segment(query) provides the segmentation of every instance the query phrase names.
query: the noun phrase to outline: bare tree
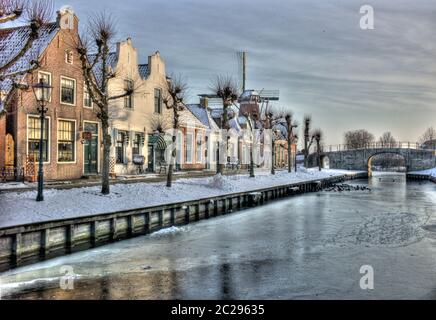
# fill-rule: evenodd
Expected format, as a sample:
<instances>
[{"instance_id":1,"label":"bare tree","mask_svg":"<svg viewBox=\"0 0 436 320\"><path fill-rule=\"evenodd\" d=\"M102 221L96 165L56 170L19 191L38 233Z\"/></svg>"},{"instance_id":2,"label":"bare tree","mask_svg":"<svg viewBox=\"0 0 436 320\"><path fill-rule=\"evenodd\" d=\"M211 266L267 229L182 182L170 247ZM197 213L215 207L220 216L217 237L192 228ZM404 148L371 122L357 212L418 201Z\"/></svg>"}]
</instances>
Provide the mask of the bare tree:
<instances>
[{"instance_id":1,"label":"bare tree","mask_svg":"<svg viewBox=\"0 0 436 320\"><path fill-rule=\"evenodd\" d=\"M211 90L222 100L223 106L222 123L221 127L223 135L221 138L220 148L220 157L219 162L217 166L217 174L222 174L224 171L225 164L222 158L224 153L227 162L228 146L228 130L230 129L229 122L228 112L230 107L237 101L238 97L238 86L231 76L217 76L215 80L211 86Z\"/></svg>"},{"instance_id":2,"label":"bare tree","mask_svg":"<svg viewBox=\"0 0 436 320\"><path fill-rule=\"evenodd\" d=\"M172 143L171 158L168 169L167 176L167 187L171 187L172 183L173 169L175 165L177 152L176 147L176 142L177 132L179 128L179 112L184 109L184 96L187 90L187 85L183 80L181 76L173 76L167 82L167 95L164 99L164 103L168 109L172 111Z\"/></svg>"},{"instance_id":3,"label":"bare tree","mask_svg":"<svg viewBox=\"0 0 436 320\"><path fill-rule=\"evenodd\" d=\"M396 140L391 133L392 132L386 132L382 134L382 135L379 139L379 143L381 147L392 147L396 145Z\"/></svg>"},{"instance_id":4,"label":"bare tree","mask_svg":"<svg viewBox=\"0 0 436 320\"><path fill-rule=\"evenodd\" d=\"M151 118L149 120L149 128L150 128L152 132L163 133L167 130L171 128L172 128L170 121L168 118L160 114L153 114Z\"/></svg>"},{"instance_id":5,"label":"bare tree","mask_svg":"<svg viewBox=\"0 0 436 320\"><path fill-rule=\"evenodd\" d=\"M304 122L303 132L304 134L304 165L306 169L308 165L308 157L310 152L310 148L314 140L313 135L311 137L311 129L312 119L310 115L305 115L303 122Z\"/></svg>"},{"instance_id":6,"label":"bare tree","mask_svg":"<svg viewBox=\"0 0 436 320\"><path fill-rule=\"evenodd\" d=\"M374 143L374 135L364 129L359 129L361 130L349 131L344 134L344 143L346 148L349 149L357 149L366 148L372 144Z\"/></svg>"},{"instance_id":7,"label":"bare tree","mask_svg":"<svg viewBox=\"0 0 436 320\"><path fill-rule=\"evenodd\" d=\"M321 152L322 150L321 145L321 141L323 137L323 134L321 130L319 129L315 129L312 135L312 140L316 142L317 150L317 159L319 170L320 171L322 170L321 157Z\"/></svg>"},{"instance_id":8,"label":"bare tree","mask_svg":"<svg viewBox=\"0 0 436 320\"><path fill-rule=\"evenodd\" d=\"M424 145L425 143L425 147L429 148L436 149L436 130L432 127L430 127L426 129L426 130L421 137L420 136L419 142Z\"/></svg>"},{"instance_id":9,"label":"bare tree","mask_svg":"<svg viewBox=\"0 0 436 320\"><path fill-rule=\"evenodd\" d=\"M108 88L109 81L117 76L110 67L109 60L110 49L114 42L116 28L115 23L111 16L105 13L94 15L90 21L88 28L88 33L91 38L82 37L82 41L77 44L77 51L80 57L82 70L85 83L92 101L98 108L98 112L97 116L101 120L103 136L103 155L102 178L102 186L101 190L102 194L109 194L110 190L109 182L111 135L109 131L109 103L114 100L120 99L133 94L135 90L134 83L129 83L119 94L111 95ZM97 54L91 56L87 56L91 50L96 50Z\"/></svg>"},{"instance_id":10,"label":"bare tree","mask_svg":"<svg viewBox=\"0 0 436 320\"><path fill-rule=\"evenodd\" d=\"M276 109L271 107L265 109L264 122L264 129L268 129L271 130L272 145L271 156L271 174L275 175L275 161L276 155L275 151L276 147L276 141L282 139L287 139L289 135L287 131L286 137L283 136L283 132L280 130L279 126L281 126L287 130L287 116L291 114L287 115L284 108ZM289 149L288 151L288 158L289 156Z\"/></svg>"},{"instance_id":11,"label":"bare tree","mask_svg":"<svg viewBox=\"0 0 436 320\"><path fill-rule=\"evenodd\" d=\"M40 30L47 21L51 18L53 11L53 5L51 1L47 0L36 0L32 1L20 0L0 0L0 25L9 22L22 20L30 24L30 32L22 47L18 50L13 50L13 53L7 58L0 60L0 81L7 79L12 79L17 76L23 75L32 71L39 67L39 62L37 57L31 57L29 63L29 67L15 70L11 68L14 64L26 54L32 47L35 41L39 36Z\"/></svg>"},{"instance_id":12,"label":"bare tree","mask_svg":"<svg viewBox=\"0 0 436 320\"><path fill-rule=\"evenodd\" d=\"M294 142L295 144L298 137L294 131L298 126L297 122L293 122L293 116L291 112L288 112L285 117L287 130L287 142L288 148L287 152L288 158L288 172L291 173L292 171L292 161L291 157L292 155L291 151L292 145ZM294 159L294 160L296 164L296 159ZM296 157L296 152L295 155Z\"/></svg>"}]
</instances>

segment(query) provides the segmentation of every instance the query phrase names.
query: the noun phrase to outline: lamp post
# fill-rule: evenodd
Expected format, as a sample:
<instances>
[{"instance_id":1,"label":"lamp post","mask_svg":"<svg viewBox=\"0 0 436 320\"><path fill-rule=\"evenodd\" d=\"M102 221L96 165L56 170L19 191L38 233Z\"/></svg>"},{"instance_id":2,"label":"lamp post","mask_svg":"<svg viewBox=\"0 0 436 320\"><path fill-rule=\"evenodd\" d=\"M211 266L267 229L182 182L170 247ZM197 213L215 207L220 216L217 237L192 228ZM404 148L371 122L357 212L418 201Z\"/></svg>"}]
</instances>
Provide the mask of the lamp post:
<instances>
[{"instance_id":1,"label":"lamp post","mask_svg":"<svg viewBox=\"0 0 436 320\"><path fill-rule=\"evenodd\" d=\"M45 118L45 114L47 111L46 105L50 100L52 91L52 87L43 79L40 79L40 81L32 86L38 105L38 111L40 114L40 130L39 153L39 159L38 182L38 192L37 196L36 201L44 201L43 192L43 163L44 161L43 156L44 126ZM46 151L49 152L49 150Z\"/></svg>"}]
</instances>

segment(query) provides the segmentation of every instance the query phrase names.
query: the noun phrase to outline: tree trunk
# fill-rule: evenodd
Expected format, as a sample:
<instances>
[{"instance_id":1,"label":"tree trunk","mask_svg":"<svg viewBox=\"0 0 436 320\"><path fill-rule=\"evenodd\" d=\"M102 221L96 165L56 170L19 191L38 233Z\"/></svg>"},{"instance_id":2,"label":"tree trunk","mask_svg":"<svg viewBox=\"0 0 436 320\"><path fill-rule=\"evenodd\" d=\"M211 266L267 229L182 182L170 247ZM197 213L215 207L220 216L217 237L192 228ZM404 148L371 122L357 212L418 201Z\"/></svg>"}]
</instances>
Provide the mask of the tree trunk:
<instances>
[{"instance_id":1,"label":"tree trunk","mask_svg":"<svg viewBox=\"0 0 436 320\"><path fill-rule=\"evenodd\" d=\"M272 143L271 160L271 174L274 175L275 175L275 144L274 137Z\"/></svg>"},{"instance_id":2,"label":"tree trunk","mask_svg":"<svg viewBox=\"0 0 436 320\"><path fill-rule=\"evenodd\" d=\"M291 143L291 138L288 138L288 148L287 152L288 158L288 172L291 173L292 171L292 165L291 148L292 144Z\"/></svg>"},{"instance_id":3,"label":"tree trunk","mask_svg":"<svg viewBox=\"0 0 436 320\"><path fill-rule=\"evenodd\" d=\"M172 185L173 168L176 161L176 135L177 134L173 133L172 140L173 145L172 147L171 158L168 169L167 178L167 182L166 186L170 188ZM176 130L177 129L174 129L174 133Z\"/></svg>"},{"instance_id":4,"label":"tree trunk","mask_svg":"<svg viewBox=\"0 0 436 320\"><path fill-rule=\"evenodd\" d=\"M222 137L219 150L219 155L217 169L217 174L223 174L225 169L225 164L227 163L228 149L227 129L222 129Z\"/></svg>"},{"instance_id":5,"label":"tree trunk","mask_svg":"<svg viewBox=\"0 0 436 320\"><path fill-rule=\"evenodd\" d=\"M217 143L216 148L216 174L222 174L222 167L220 165L220 152L221 144L219 143Z\"/></svg>"},{"instance_id":6,"label":"tree trunk","mask_svg":"<svg viewBox=\"0 0 436 320\"><path fill-rule=\"evenodd\" d=\"M250 149L250 161L249 176L253 178L255 177L254 166L253 148L253 144Z\"/></svg>"},{"instance_id":7,"label":"tree trunk","mask_svg":"<svg viewBox=\"0 0 436 320\"><path fill-rule=\"evenodd\" d=\"M103 155L102 180L102 184L101 193L105 195L109 194L110 192L109 176L110 172L110 154L111 140L111 136L109 132L108 123L107 125L106 121L102 121L103 141Z\"/></svg>"},{"instance_id":8,"label":"tree trunk","mask_svg":"<svg viewBox=\"0 0 436 320\"><path fill-rule=\"evenodd\" d=\"M319 171L323 170L322 169L320 154L320 145L318 141L317 144L317 155L318 161Z\"/></svg>"},{"instance_id":9,"label":"tree trunk","mask_svg":"<svg viewBox=\"0 0 436 320\"><path fill-rule=\"evenodd\" d=\"M304 142L304 165L307 170L308 164L308 137L309 136L305 135Z\"/></svg>"}]
</instances>

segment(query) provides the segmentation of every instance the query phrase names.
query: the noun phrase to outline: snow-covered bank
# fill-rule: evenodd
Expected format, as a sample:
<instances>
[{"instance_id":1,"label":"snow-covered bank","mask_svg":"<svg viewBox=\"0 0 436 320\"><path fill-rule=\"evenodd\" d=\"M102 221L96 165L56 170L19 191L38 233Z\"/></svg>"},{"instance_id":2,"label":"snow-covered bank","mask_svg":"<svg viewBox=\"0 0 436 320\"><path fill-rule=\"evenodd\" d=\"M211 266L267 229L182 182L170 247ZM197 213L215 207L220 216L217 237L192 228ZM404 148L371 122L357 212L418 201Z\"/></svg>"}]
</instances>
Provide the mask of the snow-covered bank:
<instances>
[{"instance_id":1,"label":"snow-covered bank","mask_svg":"<svg viewBox=\"0 0 436 320\"><path fill-rule=\"evenodd\" d=\"M246 175L224 176L208 178L200 178L180 179L175 181L172 188L166 188L165 183L150 183L118 184L111 187L111 194L106 196L100 194L99 187L88 187L65 190L45 190L45 202L35 202L36 191L32 191L20 193L8 193L0 194L0 227L4 227L36 222L106 213L171 203L194 200L238 192L242 192L330 177L356 173L356 171L336 170L307 170L303 168L297 173L289 173L282 171L273 176L266 172L258 172L256 178L250 178Z\"/></svg>"},{"instance_id":2,"label":"snow-covered bank","mask_svg":"<svg viewBox=\"0 0 436 320\"><path fill-rule=\"evenodd\" d=\"M410 172L410 174L427 175L431 177L436 177L436 167L431 169L420 171Z\"/></svg>"}]
</instances>

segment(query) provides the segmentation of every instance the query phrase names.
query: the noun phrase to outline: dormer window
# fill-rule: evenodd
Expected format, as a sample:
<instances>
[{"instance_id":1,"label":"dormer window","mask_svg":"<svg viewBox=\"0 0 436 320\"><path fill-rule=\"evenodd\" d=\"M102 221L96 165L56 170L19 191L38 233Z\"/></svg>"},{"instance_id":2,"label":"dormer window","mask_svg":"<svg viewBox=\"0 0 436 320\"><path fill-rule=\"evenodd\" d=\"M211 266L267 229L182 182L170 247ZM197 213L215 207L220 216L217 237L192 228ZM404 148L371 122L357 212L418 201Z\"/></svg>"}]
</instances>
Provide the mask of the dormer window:
<instances>
[{"instance_id":1,"label":"dormer window","mask_svg":"<svg viewBox=\"0 0 436 320\"><path fill-rule=\"evenodd\" d=\"M73 54L72 50L66 50L65 53L65 62L72 65L73 63Z\"/></svg>"}]
</instances>

